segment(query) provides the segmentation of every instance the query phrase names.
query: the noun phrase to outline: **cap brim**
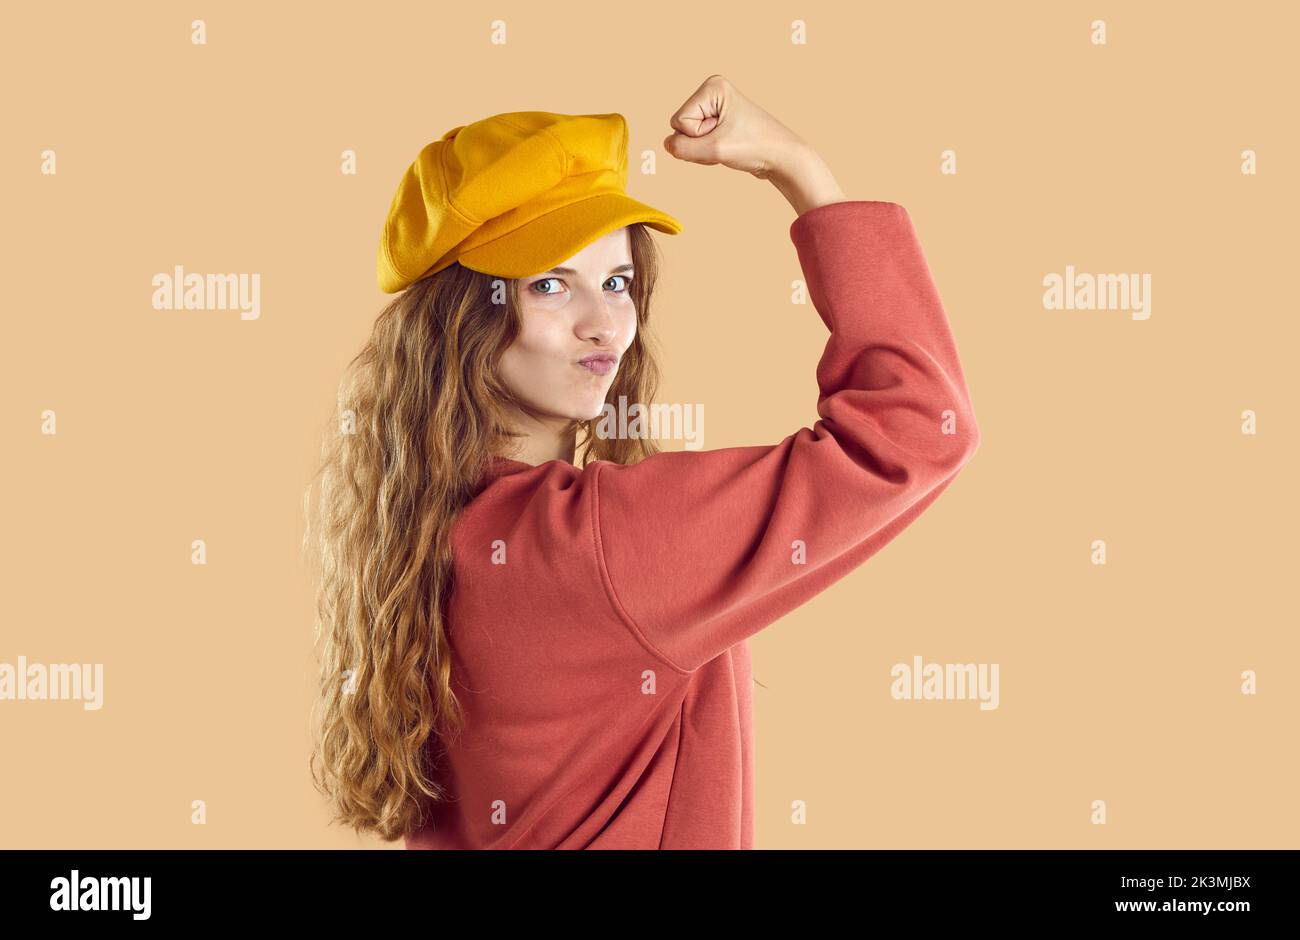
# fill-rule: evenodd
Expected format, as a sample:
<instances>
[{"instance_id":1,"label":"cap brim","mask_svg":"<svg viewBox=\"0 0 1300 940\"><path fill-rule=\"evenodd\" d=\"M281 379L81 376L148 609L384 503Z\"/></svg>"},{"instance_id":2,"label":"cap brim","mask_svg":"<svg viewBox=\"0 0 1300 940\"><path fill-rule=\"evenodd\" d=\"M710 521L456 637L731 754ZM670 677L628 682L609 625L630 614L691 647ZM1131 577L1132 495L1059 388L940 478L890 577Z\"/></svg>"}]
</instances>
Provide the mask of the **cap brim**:
<instances>
[{"instance_id":1,"label":"cap brim","mask_svg":"<svg viewBox=\"0 0 1300 940\"><path fill-rule=\"evenodd\" d=\"M638 222L667 234L679 234L683 227L675 218L621 193L606 193L555 209L492 241L465 252L456 259L462 265L478 272L501 277L518 278L539 274L566 261L588 244L613 231Z\"/></svg>"}]
</instances>

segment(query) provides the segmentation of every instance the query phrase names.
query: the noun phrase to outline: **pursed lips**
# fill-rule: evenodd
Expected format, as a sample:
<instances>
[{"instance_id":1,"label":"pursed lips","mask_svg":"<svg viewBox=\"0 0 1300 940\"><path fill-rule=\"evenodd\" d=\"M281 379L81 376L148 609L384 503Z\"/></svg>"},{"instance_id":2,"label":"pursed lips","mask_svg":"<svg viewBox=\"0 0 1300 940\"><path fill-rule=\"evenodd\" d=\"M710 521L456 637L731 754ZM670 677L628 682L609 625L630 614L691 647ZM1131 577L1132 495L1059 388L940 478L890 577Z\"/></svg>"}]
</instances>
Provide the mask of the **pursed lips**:
<instances>
[{"instance_id":1,"label":"pursed lips","mask_svg":"<svg viewBox=\"0 0 1300 940\"><path fill-rule=\"evenodd\" d=\"M579 366L597 375L607 375L615 369L618 359L613 354L599 353L584 357L577 362Z\"/></svg>"}]
</instances>

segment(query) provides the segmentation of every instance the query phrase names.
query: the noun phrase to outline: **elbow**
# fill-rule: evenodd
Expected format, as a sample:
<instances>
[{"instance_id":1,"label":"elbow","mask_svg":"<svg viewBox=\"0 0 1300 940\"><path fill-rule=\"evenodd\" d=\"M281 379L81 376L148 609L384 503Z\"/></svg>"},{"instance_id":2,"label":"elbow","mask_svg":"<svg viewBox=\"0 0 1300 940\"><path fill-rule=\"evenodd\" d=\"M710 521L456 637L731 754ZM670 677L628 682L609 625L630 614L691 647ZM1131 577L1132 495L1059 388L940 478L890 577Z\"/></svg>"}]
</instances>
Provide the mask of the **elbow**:
<instances>
[{"instance_id":1,"label":"elbow","mask_svg":"<svg viewBox=\"0 0 1300 940\"><path fill-rule=\"evenodd\" d=\"M979 428L972 412L968 410L962 417L958 453L959 457L956 469L961 469L972 459L978 449L981 438Z\"/></svg>"},{"instance_id":2,"label":"elbow","mask_svg":"<svg viewBox=\"0 0 1300 940\"><path fill-rule=\"evenodd\" d=\"M958 412L950 428L944 432L950 437L943 449L942 473L946 478L960 471L971 460L978 449L981 439L980 430L972 412L967 408Z\"/></svg>"},{"instance_id":3,"label":"elbow","mask_svg":"<svg viewBox=\"0 0 1300 940\"><path fill-rule=\"evenodd\" d=\"M910 462L905 461L897 465L902 470L897 480L904 486L918 485L926 488L940 482L951 480L969 463L978 449L980 441L980 433L978 427L972 419L964 415L948 428L929 438L926 446L912 449L910 453Z\"/></svg>"}]
</instances>

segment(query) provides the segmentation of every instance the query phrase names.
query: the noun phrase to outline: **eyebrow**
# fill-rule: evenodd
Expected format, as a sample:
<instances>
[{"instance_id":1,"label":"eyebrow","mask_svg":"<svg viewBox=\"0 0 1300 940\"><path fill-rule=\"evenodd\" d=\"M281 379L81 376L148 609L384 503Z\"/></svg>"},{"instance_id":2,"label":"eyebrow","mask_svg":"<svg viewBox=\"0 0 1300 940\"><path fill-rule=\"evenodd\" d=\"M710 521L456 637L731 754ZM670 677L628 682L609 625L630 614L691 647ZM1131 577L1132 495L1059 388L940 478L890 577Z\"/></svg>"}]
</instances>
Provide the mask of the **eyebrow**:
<instances>
[{"instance_id":1,"label":"eyebrow","mask_svg":"<svg viewBox=\"0 0 1300 940\"><path fill-rule=\"evenodd\" d=\"M547 274L556 273L570 275L581 273L576 270L571 268L560 266L556 266L543 273ZM616 274L634 270L634 265L629 263L622 265L611 270L609 274Z\"/></svg>"}]
</instances>

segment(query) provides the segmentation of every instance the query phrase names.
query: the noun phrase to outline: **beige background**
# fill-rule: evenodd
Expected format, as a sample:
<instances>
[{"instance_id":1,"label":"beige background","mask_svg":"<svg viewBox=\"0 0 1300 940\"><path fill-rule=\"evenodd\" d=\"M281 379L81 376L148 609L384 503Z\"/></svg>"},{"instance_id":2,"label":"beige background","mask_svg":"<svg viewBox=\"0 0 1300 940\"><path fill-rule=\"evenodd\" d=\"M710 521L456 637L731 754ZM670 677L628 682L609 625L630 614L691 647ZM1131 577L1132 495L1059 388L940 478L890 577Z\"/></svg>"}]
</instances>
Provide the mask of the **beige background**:
<instances>
[{"instance_id":1,"label":"beige background","mask_svg":"<svg viewBox=\"0 0 1300 940\"><path fill-rule=\"evenodd\" d=\"M313 684L311 582L300 556L302 501L339 376L381 306L373 262L379 227L400 174L422 146L452 126L507 109L626 114L632 154L660 147L671 112L715 71L819 147L850 198L899 201L910 211L951 319L983 435L978 456L931 510L860 571L755 638L758 847L1295 847L1300 841L1295 553L1296 139L1293 5L788 3L701 4L54 4L7 8L0 67L9 96L0 158L5 264L3 411L6 492L0 661L105 663L105 708L88 713L76 702L0 702L0 845L7 847L341 847L382 845L332 827L305 771ZM681 218L685 232L660 239L666 263L656 322L666 361L661 400L706 404L706 447L775 442L816 418L814 368L827 334L808 308L788 304L798 265L787 231L795 215L772 186L730 170L681 164L661 152L655 176L633 164L629 192ZM889 666L912 659L1001 664L1001 707L890 700ZM153 311L150 278L177 265L196 272L261 272L262 318L246 323L233 311ZM1043 309L1041 278L1070 264L1080 271L1152 274L1152 315ZM190 565L193 538L208 540L209 565ZM1105 538L1110 564L1090 565L1089 544ZM790 824L791 800L808 801L808 825ZM1259 695L1240 694L1244 669L1259 671ZM207 46L190 44L192 18L207 20ZM507 45L489 44L491 19L507 21ZM42 410L58 412L58 436L40 435ZM1259 413L1258 436L1239 433L1244 409ZM807 21L808 45L790 44L791 20ZM190 824L191 800L207 800L208 824ZM1258 151L1258 176L1239 172L1245 148ZM359 175L340 174L343 150L357 151ZM1107 20L1108 45L1088 41L1095 18ZM44 149L57 151L57 176L39 174ZM958 175L939 174L945 148L957 151ZM1090 824L1092 800L1107 801L1108 824Z\"/></svg>"}]
</instances>

